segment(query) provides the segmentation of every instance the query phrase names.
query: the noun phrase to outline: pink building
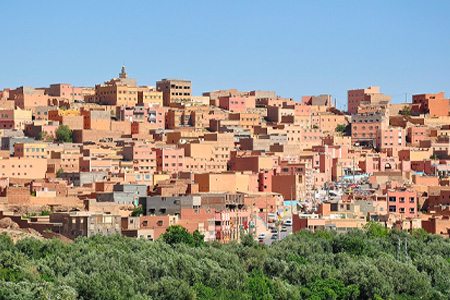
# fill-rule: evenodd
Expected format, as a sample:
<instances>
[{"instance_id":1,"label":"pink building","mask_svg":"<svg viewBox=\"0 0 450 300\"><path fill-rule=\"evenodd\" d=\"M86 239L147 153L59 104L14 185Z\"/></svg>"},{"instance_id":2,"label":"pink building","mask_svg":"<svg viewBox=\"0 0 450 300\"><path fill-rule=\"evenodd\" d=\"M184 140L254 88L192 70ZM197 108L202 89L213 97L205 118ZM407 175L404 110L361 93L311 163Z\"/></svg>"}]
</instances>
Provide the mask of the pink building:
<instances>
[{"instance_id":1,"label":"pink building","mask_svg":"<svg viewBox=\"0 0 450 300\"><path fill-rule=\"evenodd\" d=\"M379 129L377 132L377 138L376 143L378 151L379 150L389 148L401 148L405 147L405 133L404 129L391 128L389 129Z\"/></svg>"},{"instance_id":2,"label":"pink building","mask_svg":"<svg viewBox=\"0 0 450 300\"><path fill-rule=\"evenodd\" d=\"M0 110L0 129L9 129L14 128L14 110Z\"/></svg>"},{"instance_id":3,"label":"pink building","mask_svg":"<svg viewBox=\"0 0 450 300\"><path fill-rule=\"evenodd\" d=\"M409 127L407 131L407 142L411 144L411 146L419 147L420 143L420 142L425 140L428 136L428 131L427 127L423 126L412 126L414 127Z\"/></svg>"},{"instance_id":4,"label":"pink building","mask_svg":"<svg viewBox=\"0 0 450 300\"><path fill-rule=\"evenodd\" d=\"M259 185L258 190L261 192L271 192L272 190L272 178L275 174L276 173L275 170L262 170L258 175L258 180Z\"/></svg>"},{"instance_id":5,"label":"pink building","mask_svg":"<svg viewBox=\"0 0 450 300\"><path fill-rule=\"evenodd\" d=\"M241 231L248 228L248 221L250 221L250 212L242 210L236 210L232 211L223 211L215 213L215 239L219 242L224 243L228 243L233 240L239 240L240 238Z\"/></svg>"},{"instance_id":6,"label":"pink building","mask_svg":"<svg viewBox=\"0 0 450 300\"><path fill-rule=\"evenodd\" d=\"M116 107L116 116L119 121L127 121L141 123L148 123L153 125L152 128L157 129L165 129L165 115L164 108L160 107L156 105L152 106L147 103L131 107L119 106Z\"/></svg>"},{"instance_id":7,"label":"pink building","mask_svg":"<svg viewBox=\"0 0 450 300\"><path fill-rule=\"evenodd\" d=\"M133 162L133 167L134 171L141 173L153 173L157 171L156 154L154 150L153 151L154 146L147 144L133 144L124 146L123 151L123 156L124 160Z\"/></svg>"},{"instance_id":8,"label":"pink building","mask_svg":"<svg viewBox=\"0 0 450 300\"><path fill-rule=\"evenodd\" d=\"M155 149L157 164L157 170L160 171L170 173L178 173L184 171L184 150L182 147L181 149L165 148L159 149Z\"/></svg>"},{"instance_id":9,"label":"pink building","mask_svg":"<svg viewBox=\"0 0 450 300\"><path fill-rule=\"evenodd\" d=\"M219 107L220 107L231 112L246 112L247 108L255 108L255 100L254 96L247 97L237 96L228 96L224 97L219 97Z\"/></svg>"},{"instance_id":10,"label":"pink building","mask_svg":"<svg viewBox=\"0 0 450 300\"><path fill-rule=\"evenodd\" d=\"M48 95L58 97L65 98L73 101L76 100L82 100L84 99L82 89L81 87L73 87L69 84L64 83L61 83L57 84L51 84L49 89L47 91Z\"/></svg>"},{"instance_id":11,"label":"pink building","mask_svg":"<svg viewBox=\"0 0 450 300\"><path fill-rule=\"evenodd\" d=\"M393 213L403 215L407 217L417 217L417 193L415 190L411 190L404 188L403 189L387 190L388 208L389 213Z\"/></svg>"}]
</instances>

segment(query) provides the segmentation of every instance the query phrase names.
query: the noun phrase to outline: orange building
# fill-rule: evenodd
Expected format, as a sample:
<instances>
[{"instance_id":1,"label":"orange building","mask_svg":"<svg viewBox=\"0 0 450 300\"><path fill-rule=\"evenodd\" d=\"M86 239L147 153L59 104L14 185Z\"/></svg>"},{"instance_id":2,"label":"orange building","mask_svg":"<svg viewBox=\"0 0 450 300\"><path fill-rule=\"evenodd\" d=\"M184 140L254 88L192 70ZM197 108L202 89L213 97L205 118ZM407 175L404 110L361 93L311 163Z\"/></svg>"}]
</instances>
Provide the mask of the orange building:
<instances>
[{"instance_id":1,"label":"orange building","mask_svg":"<svg viewBox=\"0 0 450 300\"><path fill-rule=\"evenodd\" d=\"M449 114L449 99L444 99L444 92L441 92L437 94L427 94L413 95L412 98L413 98L412 111L424 114L429 114L433 117L448 116Z\"/></svg>"},{"instance_id":2,"label":"orange building","mask_svg":"<svg viewBox=\"0 0 450 300\"><path fill-rule=\"evenodd\" d=\"M16 89L9 91L9 100L13 100L16 106L22 109L33 109L40 106L48 106L48 96L46 95L44 90L39 90L32 87L27 87L23 86Z\"/></svg>"}]
</instances>

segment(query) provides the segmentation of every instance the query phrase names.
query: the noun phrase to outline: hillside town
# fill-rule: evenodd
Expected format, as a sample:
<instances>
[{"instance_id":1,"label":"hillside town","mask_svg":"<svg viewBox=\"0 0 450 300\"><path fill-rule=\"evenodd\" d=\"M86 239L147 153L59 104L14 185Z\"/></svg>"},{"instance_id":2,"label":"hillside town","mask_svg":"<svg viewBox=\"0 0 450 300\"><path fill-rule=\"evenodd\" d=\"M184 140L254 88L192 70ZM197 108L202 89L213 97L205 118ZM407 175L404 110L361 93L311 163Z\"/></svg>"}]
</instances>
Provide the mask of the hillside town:
<instances>
[{"instance_id":1,"label":"hillside town","mask_svg":"<svg viewBox=\"0 0 450 300\"><path fill-rule=\"evenodd\" d=\"M239 240L243 233L250 233L263 244L301 230L334 230L340 233L363 227L370 221L408 232L421 227L429 233L450 237L450 128L449 101L442 92L430 91L406 97L404 103L391 103L391 97L375 86L348 90L346 110L339 110L333 97L327 94L303 96L295 95L299 99L281 97L274 91L213 90L192 96L191 81L180 79L162 79L153 85L139 85L137 79L129 78L124 65L117 77L88 87L75 87L68 83L51 84L47 87L11 87L0 90L0 230L15 232L16 238L29 234L43 238L58 237L69 242L80 236L120 234L154 241L172 225L181 225L190 232L199 231L206 241L225 243Z\"/></svg>"}]
</instances>

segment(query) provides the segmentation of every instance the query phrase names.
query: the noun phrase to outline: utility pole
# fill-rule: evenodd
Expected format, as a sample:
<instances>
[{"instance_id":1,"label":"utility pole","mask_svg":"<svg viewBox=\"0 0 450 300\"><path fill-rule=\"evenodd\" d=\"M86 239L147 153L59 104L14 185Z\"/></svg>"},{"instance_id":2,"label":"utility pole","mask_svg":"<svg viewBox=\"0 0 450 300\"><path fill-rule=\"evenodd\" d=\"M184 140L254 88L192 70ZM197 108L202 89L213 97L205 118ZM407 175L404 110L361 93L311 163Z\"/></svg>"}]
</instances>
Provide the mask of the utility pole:
<instances>
[{"instance_id":1,"label":"utility pole","mask_svg":"<svg viewBox=\"0 0 450 300\"><path fill-rule=\"evenodd\" d=\"M240 234L241 226L241 222L239 218L239 207L237 207L238 211L237 209L237 240L239 243L240 239Z\"/></svg>"},{"instance_id":2,"label":"utility pole","mask_svg":"<svg viewBox=\"0 0 450 300\"><path fill-rule=\"evenodd\" d=\"M329 182L326 182L327 192L327 201L330 201L329 196Z\"/></svg>"},{"instance_id":3,"label":"utility pole","mask_svg":"<svg viewBox=\"0 0 450 300\"><path fill-rule=\"evenodd\" d=\"M249 228L249 229L252 233L252 236L256 235L257 229L255 215L255 210L254 212L255 205L255 201L253 197L252 198L252 223ZM254 226L254 228L251 228L251 226Z\"/></svg>"},{"instance_id":4,"label":"utility pole","mask_svg":"<svg viewBox=\"0 0 450 300\"><path fill-rule=\"evenodd\" d=\"M408 258L407 245L407 238L404 238L404 262L406 263L408 262Z\"/></svg>"},{"instance_id":5,"label":"utility pole","mask_svg":"<svg viewBox=\"0 0 450 300\"><path fill-rule=\"evenodd\" d=\"M315 206L316 204L316 198L315 187L315 183L313 186L313 202Z\"/></svg>"},{"instance_id":6,"label":"utility pole","mask_svg":"<svg viewBox=\"0 0 450 300\"><path fill-rule=\"evenodd\" d=\"M352 165L352 169L353 183L355 183L355 156L352 157L353 162Z\"/></svg>"},{"instance_id":7,"label":"utility pole","mask_svg":"<svg viewBox=\"0 0 450 300\"><path fill-rule=\"evenodd\" d=\"M292 190L295 186L295 182L293 187L292 185L291 188L291 200L290 198L291 202L290 200L291 212L291 217L293 214L293 206L292 202L293 204L293 198L292 200L293 196Z\"/></svg>"},{"instance_id":8,"label":"utility pole","mask_svg":"<svg viewBox=\"0 0 450 300\"><path fill-rule=\"evenodd\" d=\"M265 198L266 206L266 210L265 208L266 212L265 219L266 226L268 226L268 208L267 195Z\"/></svg>"}]
</instances>

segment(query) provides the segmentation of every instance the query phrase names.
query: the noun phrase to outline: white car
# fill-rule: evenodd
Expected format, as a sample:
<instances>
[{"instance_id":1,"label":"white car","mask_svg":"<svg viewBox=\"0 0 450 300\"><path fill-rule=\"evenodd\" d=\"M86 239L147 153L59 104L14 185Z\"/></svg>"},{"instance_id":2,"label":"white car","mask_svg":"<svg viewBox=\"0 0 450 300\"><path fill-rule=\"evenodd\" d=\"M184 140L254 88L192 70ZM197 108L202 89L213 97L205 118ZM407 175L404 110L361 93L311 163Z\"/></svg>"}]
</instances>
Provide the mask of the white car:
<instances>
[{"instance_id":1,"label":"white car","mask_svg":"<svg viewBox=\"0 0 450 300\"><path fill-rule=\"evenodd\" d=\"M266 234L264 233L262 233L258 235L258 239L265 239L266 238Z\"/></svg>"}]
</instances>

